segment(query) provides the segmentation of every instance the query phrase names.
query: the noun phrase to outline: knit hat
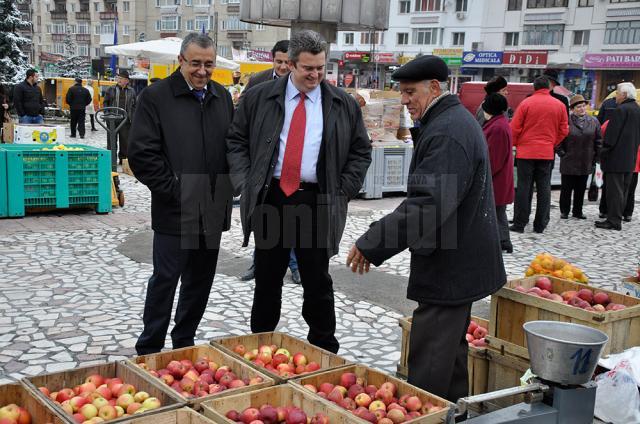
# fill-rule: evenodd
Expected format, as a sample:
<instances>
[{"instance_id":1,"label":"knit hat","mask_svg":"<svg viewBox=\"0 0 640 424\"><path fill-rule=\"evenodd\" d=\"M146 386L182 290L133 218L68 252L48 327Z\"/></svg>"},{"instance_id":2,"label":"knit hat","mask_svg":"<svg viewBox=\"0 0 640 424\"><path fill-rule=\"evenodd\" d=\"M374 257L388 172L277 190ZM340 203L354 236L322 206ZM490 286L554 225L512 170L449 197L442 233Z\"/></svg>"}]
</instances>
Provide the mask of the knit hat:
<instances>
[{"instance_id":1,"label":"knit hat","mask_svg":"<svg viewBox=\"0 0 640 424\"><path fill-rule=\"evenodd\" d=\"M482 109L488 114L494 116L502 114L507 111L508 107L507 99L503 96L497 93L491 93L486 96L482 104Z\"/></svg>"},{"instance_id":2,"label":"knit hat","mask_svg":"<svg viewBox=\"0 0 640 424\"><path fill-rule=\"evenodd\" d=\"M488 81L484 88L487 94L497 93L499 91L505 88L508 84L505 78L501 76L496 76L494 77Z\"/></svg>"}]
</instances>

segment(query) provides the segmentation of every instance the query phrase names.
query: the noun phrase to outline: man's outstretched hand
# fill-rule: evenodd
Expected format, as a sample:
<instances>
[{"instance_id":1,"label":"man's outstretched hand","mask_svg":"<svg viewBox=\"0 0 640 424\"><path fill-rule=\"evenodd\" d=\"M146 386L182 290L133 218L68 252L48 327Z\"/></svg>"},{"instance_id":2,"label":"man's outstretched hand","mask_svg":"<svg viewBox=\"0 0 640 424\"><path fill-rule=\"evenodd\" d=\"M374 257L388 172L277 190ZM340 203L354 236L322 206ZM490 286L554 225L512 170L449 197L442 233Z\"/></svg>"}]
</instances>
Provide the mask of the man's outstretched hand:
<instances>
[{"instance_id":1,"label":"man's outstretched hand","mask_svg":"<svg viewBox=\"0 0 640 424\"><path fill-rule=\"evenodd\" d=\"M346 265L351 268L352 272L357 272L361 274L369 272L370 266L370 262L364 257L354 243L347 257Z\"/></svg>"}]
</instances>

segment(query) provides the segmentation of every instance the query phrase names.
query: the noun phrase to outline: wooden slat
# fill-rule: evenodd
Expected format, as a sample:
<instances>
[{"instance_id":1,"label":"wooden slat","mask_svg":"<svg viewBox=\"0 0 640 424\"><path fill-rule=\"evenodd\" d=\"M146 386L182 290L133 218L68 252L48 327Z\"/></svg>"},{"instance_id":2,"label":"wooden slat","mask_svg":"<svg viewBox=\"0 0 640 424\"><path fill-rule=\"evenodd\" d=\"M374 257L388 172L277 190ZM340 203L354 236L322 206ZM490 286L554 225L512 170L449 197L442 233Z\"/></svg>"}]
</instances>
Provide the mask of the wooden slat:
<instances>
[{"instance_id":1,"label":"wooden slat","mask_svg":"<svg viewBox=\"0 0 640 424\"><path fill-rule=\"evenodd\" d=\"M153 415L152 416L130 417L126 424L214 424L214 421L211 420L189 408L182 408L176 410Z\"/></svg>"},{"instance_id":2,"label":"wooden slat","mask_svg":"<svg viewBox=\"0 0 640 424\"><path fill-rule=\"evenodd\" d=\"M296 379L289 383L310 394L319 400L328 404L333 405L330 401L322 398L302 387L306 384L311 384L319 388L321 383L328 382L336 385L340 383L340 376L345 372L352 372L364 380L363 386L372 384L378 387L385 382L389 381L395 383L398 389L397 397L407 394L415 395L419 397L423 404L429 402L436 406L442 406L443 410L422 416L406 422L416 424L423 424L440 423L449 411L452 404L446 400L380 371L361 365L353 365L341 369L329 371L323 373Z\"/></svg>"},{"instance_id":3,"label":"wooden slat","mask_svg":"<svg viewBox=\"0 0 640 424\"><path fill-rule=\"evenodd\" d=\"M179 398L171 393L162 391L159 387L151 383L122 362L115 362L73 369L61 372L44 374L23 379L22 382L45 403L63 417L69 417L60 406L45 396L37 388L45 386L52 392L65 388L72 388L83 383L87 377L93 374L99 374L106 378L119 377L125 384L132 384L139 391L144 391L159 399L162 407L143 413L151 415L173 410L184 405ZM126 416L108 422L112 423L121 423L127 421Z\"/></svg>"},{"instance_id":4,"label":"wooden slat","mask_svg":"<svg viewBox=\"0 0 640 424\"><path fill-rule=\"evenodd\" d=\"M162 391L171 393L176 396L184 403L197 409L202 401L218 397L231 395L264 388L276 384L273 379L242 361L209 344L178 349L149 355L137 356L124 362L143 378L156 386ZM137 365L141 363L146 363L150 369L157 370L163 369L173 360L189 359L193 362L205 356L219 365L227 365L239 379L262 377L264 381L259 384L227 390L199 398L191 399L186 398L159 379L153 376Z\"/></svg>"},{"instance_id":5,"label":"wooden slat","mask_svg":"<svg viewBox=\"0 0 640 424\"><path fill-rule=\"evenodd\" d=\"M239 344L243 344L247 351L257 348L262 345L275 345L287 349L292 355L299 352L304 354L307 358L309 362L316 362L321 366L320 370L304 375L310 375L351 364L347 360L333 353L323 349L284 333L276 332L265 332L239 336L224 337L215 339L211 341L212 345L220 349L231 356L240 360L259 371L268 375L278 383L285 382L291 378L283 378L279 375L248 361L233 351L234 347Z\"/></svg>"},{"instance_id":6,"label":"wooden slat","mask_svg":"<svg viewBox=\"0 0 640 424\"><path fill-rule=\"evenodd\" d=\"M226 413L231 410L236 410L240 412L249 407L259 407L265 404L269 404L275 407L293 406L302 409L310 419L317 413L323 413L328 417L330 424L362 424L362 420L330 403L321 402L307 392L288 384L276 386L232 396L210 400L202 403L203 414L214 422L221 424L236 424L225 417Z\"/></svg>"},{"instance_id":7,"label":"wooden slat","mask_svg":"<svg viewBox=\"0 0 640 424\"><path fill-rule=\"evenodd\" d=\"M0 386L0 407L5 406L12 403L26 409L30 414L32 419L32 423L37 424L43 424L47 423L56 424L65 424L69 422L63 413L62 416L59 412L53 409L38 396L31 391L26 387L20 384L15 383Z\"/></svg>"},{"instance_id":8,"label":"wooden slat","mask_svg":"<svg viewBox=\"0 0 640 424\"><path fill-rule=\"evenodd\" d=\"M522 358L507 353L503 354L491 348L486 350L486 355L488 359L488 377L487 392L490 392L507 388L520 386L520 379L529 367L529 362ZM491 406L504 407L512 405L523 401L523 395L517 395L496 400L490 402Z\"/></svg>"}]
</instances>

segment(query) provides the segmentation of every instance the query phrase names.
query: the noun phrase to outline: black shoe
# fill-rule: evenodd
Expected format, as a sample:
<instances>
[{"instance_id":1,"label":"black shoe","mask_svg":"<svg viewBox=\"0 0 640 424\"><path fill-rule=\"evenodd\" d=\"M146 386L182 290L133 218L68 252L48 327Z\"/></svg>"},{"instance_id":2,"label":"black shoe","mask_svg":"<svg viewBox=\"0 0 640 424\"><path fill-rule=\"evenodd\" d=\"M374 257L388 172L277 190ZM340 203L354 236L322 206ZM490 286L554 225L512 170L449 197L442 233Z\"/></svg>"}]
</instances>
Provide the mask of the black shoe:
<instances>
[{"instance_id":1,"label":"black shoe","mask_svg":"<svg viewBox=\"0 0 640 424\"><path fill-rule=\"evenodd\" d=\"M511 242L507 241L503 241L502 243L501 241L501 250L507 253L512 253L513 251L513 247Z\"/></svg>"},{"instance_id":2,"label":"black shoe","mask_svg":"<svg viewBox=\"0 0 640 424\"><path fill-rule=\"evenodd\" d=\"M519 227L514 224L509 227L510 231L516 232L519 233L524 233L524 228Z\"/></svg>"},{"instance_id":3,"label":"black shoe","mask_svg":"<svg viewBox=\"0 0 640 424\"><path fill-rule=\"evenodd\" d=\"M91 131L98 131L98 129L94 128L92 128Z\"/></svg>"},{"instance_id":4,"label":"black shoe","mask_svg":"<svg viewBox=\"0 0 640 424\"><path fill-rule=\"evenodd\" d=\"M600 219L604 219L608 216L607 215L603 213L599 213L599 217Z\"/></svg>"},{"instance_id":5,"label":"black shoe","mask_svg":"<svg viewBox=\"0 0 640 424\"><path fill-rule=\"evenodd\" d=\"M249 281L255 278L255 273L253 268L250 268L248 272L240 277L240 280L243 281Z\"/></svg>"},{"instance_id":6,"label":"black shoe","mask_svg":"<svg viewBox=\"0 0 640 424\"><path fill-rule=\"evenodd\" d=\"M583 214L579 214L579 215L574 214L573 217L573 218L580 219L584 220L588 218Z\"/></svg>"},{"instance_id":7,"label":"black shoe","mask_svg":"<svg viewBox=\"0 0 640 424\"><path fill-rule=\"evenodd\" d=\"M292 270L291 273L292 280L294 284L300 285L301 283L301 278L300 274L298 270Z\"/></svg>"},{"instance_id":8,"label":"black shoe","mask_svg":"<svg viewBox=\"0 0 640 424\"><path fill-rule=\"evenodd\" d=\"M70 135L70 138L76 138L76 136L74 135Z\"/></svg>"},{"instance_id":9,"label":"black shoe","mask_svg":"<svg viewBox=\"0 0 640 424\"><path fill-rule=\"evenodd\" d=\"M84 139L86 137L84 136L80 136L81 139Z\"/></svg>"},{"instance_id":10,"label":"black shoe","mask_svg":"<svg viewBox=\"0 0 640 424\"><path fill-rule=\"evenodd\" d=\"M542 234L544 231L544 229L538 229L534 228L534 232L540 234Z\"/></svg>"},{"instance_id":11,"label":"black shoe","mask_svg":"<svg viewBox=\"0 0 640 424\"><path fill-rule=\"evenodd\" d=\"M613 224L608 221L596 221L595 223L595 227L598 228L602 229L615 230L620 231L622 226L618 227L614 226Z\"/></svg>"},{"instance_id":12,"label":"black shoe","mask_svg":"<svg viewBox=\"0 0 640 424\"><path fill-rule=\"evenodd\" d=\"M623 216L623 218L622 218L624 222L631 222L632 218L632 216Z\"/></svg>"},{"instance_id":13,"label":"black shoe","mask_svg":"<svg viewBox=\"0 0 640 424\"><path fill-rule=\"evenodd\" d=\"M565 213L561 213L560 218L563 219L568 219L568 214Z\"/></svg>"}]
</instances>

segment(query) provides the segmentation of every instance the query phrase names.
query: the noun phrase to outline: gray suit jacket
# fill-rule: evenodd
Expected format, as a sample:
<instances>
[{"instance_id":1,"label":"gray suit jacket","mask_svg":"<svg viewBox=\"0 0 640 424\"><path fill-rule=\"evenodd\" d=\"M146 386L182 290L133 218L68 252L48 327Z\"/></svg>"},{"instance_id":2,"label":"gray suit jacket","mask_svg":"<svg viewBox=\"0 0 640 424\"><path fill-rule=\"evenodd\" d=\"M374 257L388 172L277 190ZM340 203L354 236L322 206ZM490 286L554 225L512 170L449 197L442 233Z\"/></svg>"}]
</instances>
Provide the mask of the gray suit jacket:
<instances>
[{"instance_id":1,"label":"gray suit jacket","mask_svg":"<svg viewBox=\"0 0 640 424\"><path fill-rule=\"evenodd\" d=\"M274 80L273 75L274 71L272 68L260 72L252 76L248 82L245 91L257 85L267 81Z\"/></svg>"}]
</instances>

